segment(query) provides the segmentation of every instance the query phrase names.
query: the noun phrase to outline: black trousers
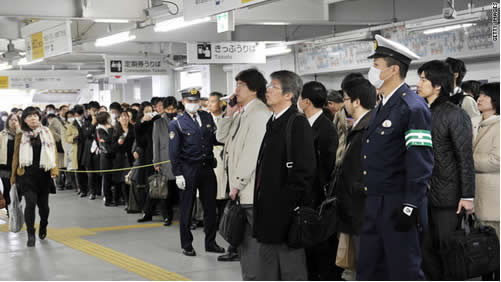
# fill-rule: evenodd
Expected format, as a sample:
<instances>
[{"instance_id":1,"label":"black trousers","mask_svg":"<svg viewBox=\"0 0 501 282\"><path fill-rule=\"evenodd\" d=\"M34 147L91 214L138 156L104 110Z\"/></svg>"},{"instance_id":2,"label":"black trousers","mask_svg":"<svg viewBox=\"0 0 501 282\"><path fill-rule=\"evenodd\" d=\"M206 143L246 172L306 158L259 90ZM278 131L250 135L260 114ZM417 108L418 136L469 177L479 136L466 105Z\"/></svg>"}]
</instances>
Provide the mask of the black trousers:
<instances>
[{"instance_id":1,"label":"black trousers","mask_svg":"<svg viewBox=\"0 0 501 282\"><path fill-rule=\"evenodd\" d=\"M339 242L337 238L337 233L328 240L317 245L309 248L305 249L308 274L308 280L313 281L340 281L342 274L344 270L336 265L336 256Z\"/></svg>"},{"instance_id":2,"label":"black trousers","mask_svg":"<svg viewBox=\"0 0 501 282\"><path fill-rule=\"evenodd\" d=\"M40 219L40 226L48 226L49 207L48 200L49 196L49 192L44 192L29 190L23 193L24 198L25 196L26 205L24 213L27 230L28 234L35 234L35 228L34 226L35 222L35 209L37 205L38 207Z\"/></svg>"},{"instance_id":3,"label":"black trousers","mask_svg":"<svg viewBox=\"0 0 501 282\"><path fill-rule=\"evenodd\" d=\"M90 192L90 194L97 195L101 195L101 191L102 177L100 174L96 173L89 173L87 174L88 184L88 189L90 190L86 190L86 193ZM100 168L100 160L98 155L92 154L90 156L90 163L86 169L89 170L99 170ZM111 182L111 173L110 175L110 184Z\"/></svg>"},{"instance_id":4,"label":"black trousers","mask_svg":"<svg viewBox=\"0 0 501 282\"><path fill-rule=\"evenodd\" d=\"M192 247L193 236L190 228L191 224L193 203L196 197L196 189L199 189L199 196L202 203L204 214L205 247L209 247L213 242L214 244L217 230L216 221L216 205L217 183L213 168L208 165L204 165L200 163L192 164L181 163L181 165L186 184L185 190L180 190L180 226L181 248L188 249Z\"/></svg>"},{"instance_id":5,"label":"black trousers","mask_svg":"<svg viewBox=\"0 0 501 282\"><path fill-rule=\"evenodd\" d=\"M446 277L444 277L444 271L442 261L440 255L440 241L448 238L450 234L456 230L458 222L458 217L456 213L456 208L443 208L429 207L428 210L429 227L428 232L425 232L423 244L423 269L427 280L450 280Z\"/></svg>"},{"instance_id":6,"label":"black trousers","mask_svg":"<svg viewBox=\"0 0 501 282\"><path fill-rule=\"evenodd\" d=\"M75 173L75 177L77 186L81 193L87 194L88 192L88 174L84 173ZM78 168L78 170L83 171L85 171L87 167L79 165Z\"/></svg>"},{"instance_id":7,"label":"black trousers","mask_svg":"<svg viewBox=\"0 0 501 282\"><path fill-rule=\"evenodd\" d=\"M155 209L158 205L160 208L161 214L164 220L168 218L172 220L173 218L173 210L174 200L177 195L174 190L177 190L177 186L175 180L168 180L168 195L167 199L151 199L148 192L146 196L146 200L144 208L144 212L145 216L150 217L154 214Z\"/></svg>"}]
</instances>

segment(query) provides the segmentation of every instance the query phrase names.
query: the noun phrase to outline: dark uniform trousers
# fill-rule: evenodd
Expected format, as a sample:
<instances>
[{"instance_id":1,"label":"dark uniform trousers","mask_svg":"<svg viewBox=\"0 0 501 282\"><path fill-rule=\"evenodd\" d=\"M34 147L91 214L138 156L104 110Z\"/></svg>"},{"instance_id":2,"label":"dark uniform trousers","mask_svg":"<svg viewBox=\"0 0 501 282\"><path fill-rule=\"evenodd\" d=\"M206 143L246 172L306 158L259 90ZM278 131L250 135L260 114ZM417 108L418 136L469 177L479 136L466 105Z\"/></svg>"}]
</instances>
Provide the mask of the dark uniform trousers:
<instances>
[{"instance_id":1,"label":"dark uniform trousers","mask_svg":"<svg viewBox=\"0 0 501 282\"><path fill-rule=\"evenodd\" d=\"M188 249L192 246L193 236L191 230L192 210L196 195L196 190L198 187L199 195L203 208L204 216L205 247L207 247L215 242L217 228L216 223L216 204L217 182L212 166L212 162L206 162L202 161L189 163L181 161L181 165L186 184L185 190L180 190L180 225L181 245L183 249Z\"/></svg>"},{"instance_id":2,"label":"dark uniform trousers","mask_svg":"<svg viewBox=\"0 0 501 282\"><path fill-rule=\"evenodd\" d=\"M413 227L409 232L398 232L393 228L394 222L391 218L391 214L395 207L401 207L403 199L403 195L399 192L394 194L378 195L369 195L366 199L365 218L360 237L360 248L359 259L357 267L357 280L424 280L424 275L422 269L422 263L420 246L421 238L417 227ZM418 210L427 212L425 200Z\"/></svg>"}]
</instances>

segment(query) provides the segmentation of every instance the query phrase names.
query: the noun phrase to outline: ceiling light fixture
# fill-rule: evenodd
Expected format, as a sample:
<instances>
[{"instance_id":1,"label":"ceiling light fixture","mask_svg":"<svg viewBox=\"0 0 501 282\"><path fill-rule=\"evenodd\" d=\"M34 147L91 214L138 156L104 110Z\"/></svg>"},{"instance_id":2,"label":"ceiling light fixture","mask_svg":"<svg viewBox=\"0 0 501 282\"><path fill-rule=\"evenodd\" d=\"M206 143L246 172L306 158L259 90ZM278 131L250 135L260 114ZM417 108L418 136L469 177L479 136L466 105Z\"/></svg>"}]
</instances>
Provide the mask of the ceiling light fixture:
<instances>
[{"instance_id":1,"label":"ceiling light fixture","mask_svg":"<svg viewBox=\"0 0 501 282\"><path fill-rule=\"evenodd\" d=\"M126 32L122 32L108 36L100 38L95 41L95 46L98 47L102 47L109 46L129 41L135 40L136 36L133 34L131 34L131 31L124 31Z\"/></svg>"},{"instance_id":2,"label":"ceiling light fixture","mask_svg":"<svg viewBox=\"0 0 501 282\"><path fill-rule=\"evenodd\" d=\"M25 56L24 58L20 59L17 63L17 65L26 66L24 65L29 65L41 62L45 59L42 58L30 61L29 62Z\"/></svg>"},{"instance_id":3,"label":"ceiling light fixture","mask_svg":"<svg viewBox=\"0 0 501 282\"><path fill-rule=\"evenodd\" d=\"M455 19L444 19L442 18L438 19L405 24L406 29L410 32L421 31L427 31L432 29L436 29L444 27L455 26L468 23L477 22L488 18L486 12L478 12L474 13L457 16Z\"/></svg>"},{"instance_id":4,"label":"ceiling light fixture","mask_svg":"<svg viewBox=\"0 0 501 282\"><path fill-rule=\"evenodd\" d=\"M94 19L94 22L99 23L127 23L130 21L126 19Z\"/></svg>"},{"instance_id":5,"label":"ceiling light fixture","mask_svg":"<svg viewBox=\"0 0 501 282\"><path fill-rule=\"evenodd\" d=\"M291 52L292 50L292 49L285 45L279 45L281 46L270 47L265 49L265 53L267 57L281 55L287 54Z\"/></svg>"},{"instance_id":6,"label":"ceiling light fixture","mask_svg":"<svg viewBox=\"0 0 501 282\"><path fill-rule=\"evenodd\" d=\"M0 63L0 71L3 70L7 70L12 68L13 66L11 65L7 62L3 63Z\"/></svg>"},{"instance_id":7,"label":"ceiling light fixture","mask_svg":"<svg viewBox=\"0 0 501 282\"><path fill-rule=\"evenodd\" d=\"M461 24L443 27L430 29L423 31L424 34L433 34L438 33L445 32L462 28L465 28L470 27L475 25L477 25L473 23L469 23L467 24Z\"/></svg>"},{"instance_id":8,"label":"ceiling light fixture","mask_svg":"<svg viewBox=\"0 0 501 282\"><path fill-rule=\"evenodd\" d=\"M183 28L207 22L208 22L212 19L209 17L207 17L190 21L186 21L185 22L184 17L180 17L176 18L160 22L155 25L154 30L156 32L165 32Z\"/></svg>"},{"instance_id":9,"label":"ceiling light fixture","mask_svg":"<svg viewBox=\"0 0 501 282\"><path fill-rule=\"evenodd\" d=\"M263 22L262 25L287 25L290 23L284 22Z\"/></svg>"}]
</instances>

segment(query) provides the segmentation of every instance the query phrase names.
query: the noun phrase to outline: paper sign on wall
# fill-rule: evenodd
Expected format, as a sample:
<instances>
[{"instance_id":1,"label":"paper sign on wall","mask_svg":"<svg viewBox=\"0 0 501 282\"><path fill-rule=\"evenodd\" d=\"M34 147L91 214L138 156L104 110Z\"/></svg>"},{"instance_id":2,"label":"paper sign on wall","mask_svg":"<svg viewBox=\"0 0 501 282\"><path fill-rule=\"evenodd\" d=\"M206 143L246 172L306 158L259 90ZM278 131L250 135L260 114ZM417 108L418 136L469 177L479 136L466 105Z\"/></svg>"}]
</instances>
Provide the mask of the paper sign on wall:
<instances>
[{"instance_id":1,"label":"paper sign on wall","mask_svg":"<svg viewBox=\"0 0 501 282\"><path fill-rule=\"evenodd\" d=\"M187 46L188 64L221 64L244 63L249 63L262 64L266 63L265 44L263 43L249 42L226 42L204 43L188 43Z\"/></svg>"},{"instance_id":2,"label":"paper sign on wall","mask_svg":"<svg viewBox=\"0 0 501 282\"><path fill-rule=\"evenodd\" d=\"M121 76L126 75L152 75L167 74L170 68L167 62L164 58L160 56L136 57L114 56L105 56L105 65L106 75L110 76L119 75Z\"/></svg>"}]
</instances>

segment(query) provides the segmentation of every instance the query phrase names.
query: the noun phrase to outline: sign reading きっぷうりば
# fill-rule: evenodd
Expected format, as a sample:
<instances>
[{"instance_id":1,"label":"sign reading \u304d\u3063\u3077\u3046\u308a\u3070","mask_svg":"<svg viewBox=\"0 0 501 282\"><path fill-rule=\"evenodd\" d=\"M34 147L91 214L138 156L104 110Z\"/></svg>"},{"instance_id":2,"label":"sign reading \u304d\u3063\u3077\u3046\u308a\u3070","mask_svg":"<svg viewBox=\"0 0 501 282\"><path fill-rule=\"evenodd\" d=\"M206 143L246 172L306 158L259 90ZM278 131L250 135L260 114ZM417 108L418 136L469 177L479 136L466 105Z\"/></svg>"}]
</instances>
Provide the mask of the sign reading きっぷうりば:
<instances>
[{"instance_id":1,"label":"sign reading \u304d\u3063\u3077\u3046\u308a\u3070","mask_svg":"<svg viewBox=\"0 0 501 282\"><path fill-rule=\"evenodd\" d=\"M214 15L233 10L241 8L263 2L269 1L271 0L183 0L184 12L184 16L185 20L192 20Z\"/></svg>"},{"instance_id":2,"label":"sign reading \u304d\u3063\u3077\u3046\u308a\u3070","mask_svg":"<svg viewBox=\"0 0 501 282\"><path fill-rule=\"evenodd\" d=\"M196 43L187 43L187 54L188 64L245 64L249 63L260 64L266 63L265 43L249 42L215 42L211 43L200 42Z\"/></svg>"}]
</instances>

